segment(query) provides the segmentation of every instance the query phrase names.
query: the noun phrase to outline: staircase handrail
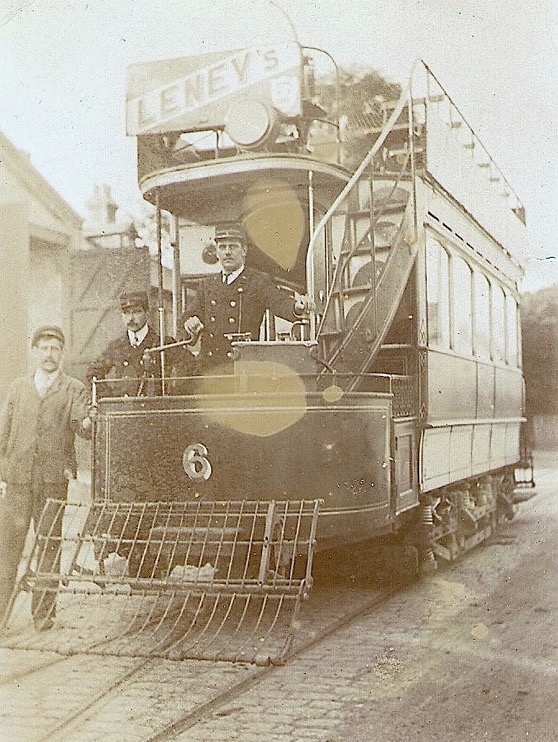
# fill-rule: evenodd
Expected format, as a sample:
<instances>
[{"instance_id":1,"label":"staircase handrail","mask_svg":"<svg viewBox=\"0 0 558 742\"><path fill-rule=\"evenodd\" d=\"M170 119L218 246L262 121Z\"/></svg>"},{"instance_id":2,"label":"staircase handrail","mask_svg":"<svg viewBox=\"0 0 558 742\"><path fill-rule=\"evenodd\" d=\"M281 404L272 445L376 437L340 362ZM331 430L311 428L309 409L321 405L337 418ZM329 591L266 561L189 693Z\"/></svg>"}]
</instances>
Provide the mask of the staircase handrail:
<instances>
[{"instance_id":1,"label":"staircase handrail","mask_svg":"<svg viewBox=\"0 0 558 742\"><path fill-rule=\"evenodd\" d=\"M308 247L306 259L307 292L310 297L314 297L315 286L314 282L313 259L315 247L318 237L346 197L358 184L362 175L385 141L406 105L412 100L411 92L415 69L420 60L416 60L412 67L409 79L400 97L398 102L378 138L342 190L318 223L311 237ZM310 341L316 341L316 310L312 308L310 314ZM325 303L323 315L327 312L335 286L335 281L333 281Z\"/></svg>"}]
</instances>

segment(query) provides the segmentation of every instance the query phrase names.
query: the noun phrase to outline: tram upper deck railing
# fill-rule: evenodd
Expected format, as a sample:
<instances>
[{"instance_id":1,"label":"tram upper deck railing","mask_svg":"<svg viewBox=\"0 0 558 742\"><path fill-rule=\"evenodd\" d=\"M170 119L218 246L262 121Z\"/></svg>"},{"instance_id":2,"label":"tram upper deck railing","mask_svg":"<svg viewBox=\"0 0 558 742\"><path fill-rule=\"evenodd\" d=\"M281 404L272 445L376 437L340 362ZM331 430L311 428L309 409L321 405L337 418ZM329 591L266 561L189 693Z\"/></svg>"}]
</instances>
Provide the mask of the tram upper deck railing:
<instances>
[{"instance_id":1,"label":"tram upper deck railing","mask_svg":"<svg viewBox=\"0 0 558 742\"><path fill-rule=\"evenodd\" d=\"M413 83L413 97L415 101L415 124L425 128L425 170L433 178L488 232L519 265L524 265L527 257L527 242L525 208L519 197L481 140L453 100L427 65L422 61L420 69L423 73L422 79L416 74Z\"/></svg>"},{"instance_id":2,"label":"tram upper deck railing","mask_svg":"<svg viewBox=\"0 0 558 742\"><path fill-rule=\"evenodd\" d=\"M307 278L310 295L313 290L312 262L315 249L327 224L338 214L356 189L364 174L368 172L395 130L410 127L406 149L420 142L420 154L415 151L412 164L412 173L437 183L488 233L517 264L523 267L527 258L527 240L524 205L495 161L458 107L425 62L421 61L414 65L409 80L398 101L392 104L384 103L383 125L378 127L377 117L361 118L360 135L377 132L377 137L371 139L371 147L349 180L316 226L310 241L307 258ZM352 127L343 133L341 148L360 134Z\"/></svg>"}]
</instances>

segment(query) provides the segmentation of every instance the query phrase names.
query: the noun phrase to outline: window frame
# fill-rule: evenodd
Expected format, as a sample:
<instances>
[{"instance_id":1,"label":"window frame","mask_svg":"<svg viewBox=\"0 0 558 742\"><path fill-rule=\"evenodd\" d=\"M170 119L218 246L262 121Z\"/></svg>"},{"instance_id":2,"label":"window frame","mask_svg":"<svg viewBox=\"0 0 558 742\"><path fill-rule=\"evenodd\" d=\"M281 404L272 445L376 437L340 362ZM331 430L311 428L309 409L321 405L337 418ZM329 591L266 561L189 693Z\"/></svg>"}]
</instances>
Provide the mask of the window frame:
<instances>
[{"instance_id":1,"label":"window frame","mask_svg":"<svg viewBox=\"0 0 558 742\"><path fill-rule=\"evenodd\" d=\"M507 364L507 343L506 292L504 288L500 283L496 283L493 287L491 305L491 336L492 358L493 362L497 364ZM501 297L501 304L497 307L496 297ZM497 339L501 337L501 342Z\"/></svg>"},{"instance_id":2,"label":"window frame","mask_svg":"<svg viewBox=\"0 0 558 742\"><path fill-rule=\"evenodd\" d=\"M473 268L473 305L472 309L473 321L473 355L477 360L484 361L493 361L492 344L492 295L493 286L492 281L483 271ZM481 350L479 340L481 336L477 331L481 322L479 295L483 292L479 282L482 279L487 290L486 297L486 307L488 311L488 325L484 344Z\"/></svg>"},{"instance_id":3,"label":"window frame","mask_svg":"<svg viewBox=\"0 0 558 742\"><path fill-rule=\"evenodd\" d=\"M451 253L440 241L431 235L427 235L425 252L426 304L427 326L427 341L429 347L445 350L451 350L451 328L452 324L451 309ZM436 338L432 337L433 316L430 307L437 306L436 321L438 325L438 330ZM436 276L430 269L432 265L431 258L433 249L436 249ZM430 302L433 279L436 292L436 302ZM440 256L445 255L444 272L440 264Z\"/></svg>"},{"instance_id":4,"label":"window frame","mask_svg":"<svg viewBox=\"0 0 558 742\"><path fill-rule=\"evenodd\" d=\"M450 314L451 348L457 355L469 358L473 357L473 329L474 325L473 318L473 271L470 264L463 256L451 254L450 279ZM462 313L463 307L462 303L457 301L457 293L458 287L461 283L461 279L465 278L465 274L457 276L457 266L462 266L468 274L466 281L468 285L468 306L466 310L468 314L468 328L466 336L461 333L459 328L464 327L464 324L460 322L458 328L458 319L465 317Z\"/></svg>"}]
</instances>

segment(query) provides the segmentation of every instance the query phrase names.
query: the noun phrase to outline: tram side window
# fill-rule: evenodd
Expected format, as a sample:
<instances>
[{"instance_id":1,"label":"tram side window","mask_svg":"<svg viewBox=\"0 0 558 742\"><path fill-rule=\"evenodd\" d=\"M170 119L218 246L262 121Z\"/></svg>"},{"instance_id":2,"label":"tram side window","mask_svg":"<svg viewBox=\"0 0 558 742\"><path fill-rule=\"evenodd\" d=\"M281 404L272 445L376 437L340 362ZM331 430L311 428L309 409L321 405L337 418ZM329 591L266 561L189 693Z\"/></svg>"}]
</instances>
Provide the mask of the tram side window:
<instances>
[{"instance_id":1,"label":"tram side window","mask_svg":"<svg viewBox=\"0 0 558 742\"><path fill-rule=\"evenodd\" d=\"M436 240L428 237L426 247L427 287L427 305L428 335L429 345L449 348L450 338L449 291L449 259L448 254Z\"/></svg>"},{"instance_id":2,"label":"tram side window","mask_svg":"<svg viewBox=\"0 0 558 742\"><path fill-rule=\"evenodd\" d=\"M510 294L506 294L506 317L507 331L506 335L507 343L507 360L510 365L516 366L520 366L518 354L519 345L518 338L519 333L518 310L518 306L516 300Z\"/></svg>"},{"instance_id":3,"label":"tram side window","mask_svg":"<svg viewBox=\"0 0 558 742\"><path fill-rule=\"evenodd\" d=\"M454 257L451 262L452 266L452 299L453 321L452 348L461 355L472 355L472 273L466 261L460 257Z\"/></svg>"},{"instance_id":4,"label":"tram side window","mask_svg":"<svg viewBox=\"0 0 558 742\"><path fill-rule=\"evenodd\" d=\"M479 358L485 360L490 360L490 331L491 321L490 298L490 283L486 276L482 273L475 271L473 275L474 279L474 345L475 355Z\"/></svg>"},{"instance_id":5,"label":"tram side window","mask_svg":"<svg viewBox=\"0 0 558 742\"><path fill-rule=\"evenodd\" d=\"M501 287L496 286L492 292L492 350L493 360L497 362L505 362L506 358L506 314L505 297L504 292Z\"/></svg>"}]
</instances>

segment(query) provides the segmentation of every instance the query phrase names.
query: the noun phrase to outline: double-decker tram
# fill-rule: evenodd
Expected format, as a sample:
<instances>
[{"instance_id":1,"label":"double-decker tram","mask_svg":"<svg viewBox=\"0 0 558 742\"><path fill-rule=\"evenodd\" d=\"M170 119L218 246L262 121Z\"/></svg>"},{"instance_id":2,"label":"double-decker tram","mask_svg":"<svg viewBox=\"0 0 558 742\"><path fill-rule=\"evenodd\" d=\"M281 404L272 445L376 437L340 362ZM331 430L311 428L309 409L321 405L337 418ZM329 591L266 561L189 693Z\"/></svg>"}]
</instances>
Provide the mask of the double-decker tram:
<instances>
[{"instance_id":1,"label":"double-decker tram","mask_svg":"<svg viewBox=\"0 0 558 742\"><path fill-rule=\"evenodd\" d=\"M343 112L333 74L329 106L323 104L313 69L325 53L290 42L134 65L128 70L127 132L137 138L139 184L145 199L171 217L175 267L171 317L165 315L162 286L159 316L162 338L170 328L180 341L185 336L179 318L196 295L199 280L219 270L212 240L217 228L233 223L241 226L249 243L246 264L268 274L286 295L310 297L309 311L291 324L267 311L257 336L247 335L233 317L227 365L198 370L189 380L167 375L153 395L145 383L139 396L108 395L106 381L94 385L96 416L93 450L92 503L74 507L75 527L68 525L60 575L54 575L62 603L68 594L124 601L128 619L104 619L103 630L121 650L132 635L139 636L143 652L161 648L176 655L261 659L261 645L286 620L290 624L311 584L314 553L349 546L366 553L380 548L428 572L489 537L501 517L513 517L516 501L525 498L515 471L529 463L522 445L524 398L517 293L526 255L525 211L511 186L437 78L424 63L417 64L405 89L392 101L374 95ZM164 341L154 352L166 357ZM41 579L40 567L27 581Z\"/></svg>"}]
</instances>

